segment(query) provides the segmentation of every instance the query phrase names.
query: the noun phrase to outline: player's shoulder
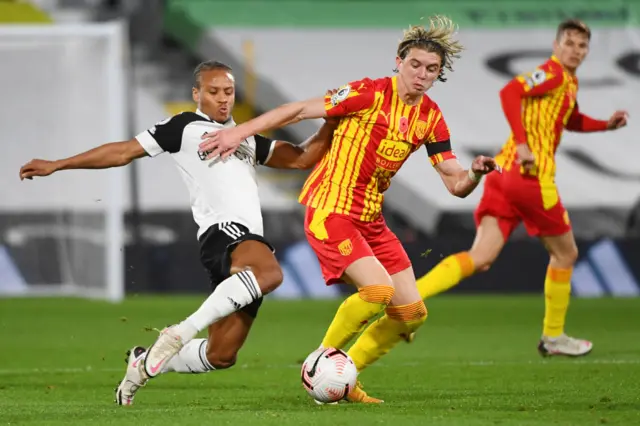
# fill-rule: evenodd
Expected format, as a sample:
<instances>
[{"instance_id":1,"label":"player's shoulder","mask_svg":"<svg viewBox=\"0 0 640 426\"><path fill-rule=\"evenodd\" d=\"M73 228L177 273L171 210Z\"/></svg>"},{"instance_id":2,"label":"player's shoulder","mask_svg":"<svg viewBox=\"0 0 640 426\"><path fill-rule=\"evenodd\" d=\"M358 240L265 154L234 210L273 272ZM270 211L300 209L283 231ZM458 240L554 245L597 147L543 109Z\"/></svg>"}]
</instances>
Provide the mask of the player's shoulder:
<instances>
[{"instance_id":1,"label":"player's shoulder","mask_svg":"<svg viewBox=\"0 0 640 426\"><path fill-rule=\"evenodd\" d=\"M543 72L548 73L554 76L564 76L564 68L555 56L553 56L539 66L537 68Z\"/></svg>"},{"instance_id":2,"label":"player's shoulder","mask_svg":"<svg viewBox=\"0 0 640 426\"><path fill-rule=\"evenodd\" d=\"M214 123L205 116L199 114L195 112L188 111L184 111L164 119L155 124L154 129L159 128L177 130L182 130L190 124L195 122L208 123Z\"/></svg>"},{"instance_id":3,"label":"player's shoulder","mask_svg":"<svg viewBox=\"0 0 640 426\"><path fill-rule=\"evenodd\" d=\"M352 81L344 87L348 87L350 91L352 91L360 94L368 92L373 92L376 88L375 81L367 77L361 79Z\"/></svg>"},{"instance_id":4,"label":"player's shoulder","mask_svg":"<svg viewBox=\"0 0 640 426\"><path fill-rule=\"evenodd\" d=\"M212 123L214 122L204 115L198 114L197 112L187 111L183 111L171 117L170 120L185 126L189 124L195 122Z\"/></svg>"}]
</instances>

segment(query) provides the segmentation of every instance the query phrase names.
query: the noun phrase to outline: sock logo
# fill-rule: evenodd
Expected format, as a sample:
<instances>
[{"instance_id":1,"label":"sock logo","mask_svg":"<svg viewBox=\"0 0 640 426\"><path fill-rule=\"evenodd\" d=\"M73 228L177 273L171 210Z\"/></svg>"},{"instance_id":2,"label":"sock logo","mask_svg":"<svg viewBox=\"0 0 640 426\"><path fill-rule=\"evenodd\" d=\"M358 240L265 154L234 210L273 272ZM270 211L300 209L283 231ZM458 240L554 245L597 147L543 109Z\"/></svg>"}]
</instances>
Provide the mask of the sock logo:
<instances>
[{"instance_id":1,"label":"sock logo","mask_svg":"<svg viewBox=\"0 0 640 426\"><path fill-rule=\"evenodd\" d=\"M242 306L240 304L230 297L227 297L227 298L232 305L233 305L236 310L239 310Z\"/></svg>"}]
</instances>

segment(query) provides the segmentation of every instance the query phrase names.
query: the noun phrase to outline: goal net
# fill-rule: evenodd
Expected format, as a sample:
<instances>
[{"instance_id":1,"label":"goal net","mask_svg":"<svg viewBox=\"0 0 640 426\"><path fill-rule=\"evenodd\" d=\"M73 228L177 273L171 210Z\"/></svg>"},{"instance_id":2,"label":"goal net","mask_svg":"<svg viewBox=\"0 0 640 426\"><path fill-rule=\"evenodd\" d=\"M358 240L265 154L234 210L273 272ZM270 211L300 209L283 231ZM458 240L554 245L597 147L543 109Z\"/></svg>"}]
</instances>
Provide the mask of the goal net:
<instances>
[{"instance_id":1,"label":"goal net","mask_svg":"<svg viewBox=\"0 0 640 426\"><path fill-rule=\"evenodd\" d=\"M124 293L124 205L128 195L124 168L64 171L45 178L20 181L18 172L21 165L34 158L53 160L68 157L106 142L128 140L126 89L126 35L120 23L96 24L76 25L0 26L0 147L0 297L9 295L42 296L73 296L122 300Z\"/></svg>"}]
</instances>

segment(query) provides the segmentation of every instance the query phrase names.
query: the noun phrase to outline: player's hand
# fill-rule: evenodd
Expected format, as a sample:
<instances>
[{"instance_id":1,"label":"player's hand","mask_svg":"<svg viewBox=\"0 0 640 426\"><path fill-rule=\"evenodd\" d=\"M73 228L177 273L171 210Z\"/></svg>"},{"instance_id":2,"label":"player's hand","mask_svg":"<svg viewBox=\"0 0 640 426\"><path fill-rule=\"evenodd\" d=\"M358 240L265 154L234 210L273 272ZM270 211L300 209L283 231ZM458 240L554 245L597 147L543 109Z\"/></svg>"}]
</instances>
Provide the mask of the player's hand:
<instances>
[{"instance_id":1,"label":"player's hand","mask_svg":"<svg viewBox=\"0 0 640 426\"><path fill-rule=\"evenodd\" d=\"M38 159L34 159L29 162L21 167L20 172L20 179L22 180L27 179L32 180L33 177L37 176L41 177L48 176L58 170L56 162Z\"/></svg>"},{"instance_id":2,"label":"player's hand","mask_svg":"<svg viewBox=\"0 0 640 426\"><path fill-rule=\"evenodd\" d=\"M199 146L199 151L202 153L207 153L206 159L212 159L219 156L223 159L225 159L232 155L240 145L244 139L241 135L238 134L237 128L225 128L214 132L206 133L202 136L203 141Z\"/></svg>"},{"instance_id":3,"label":"player's hand","mask_svg":"<svg viewBox=\"0 0 640 426\"><path fill-rule=\"evenodd\" d=\"M628 111L619 110L614 112L612 116L608 119L607 128L609 130L613 130L618 129L627 125L628 115Z\"/></svg>"},{"instance_id":4,"label":"player's hand","mask_svg":"<svg viewBox=\"0 0 640 426\"><path fill-rule=\"evenodd\" d=\"M534 155L531 151L526 143L518 144L517 143L516 150L518 157L518 163L523 166L526 172L529 172L535 165L536 160Z\"/></svg>"},{"instance_id":5,"label":"player's hand","mask_svg":"<svg viewBox=\"0 0 640 426\"><path fill-rule=\"evenodd\" d=\"M500 166L496 164L495 159L491 157L481 156L476 157L473 161L471 165L471 171L478 176L485 175L495 170L501 173L502 171Z\"/></svg>"}]
</instances>

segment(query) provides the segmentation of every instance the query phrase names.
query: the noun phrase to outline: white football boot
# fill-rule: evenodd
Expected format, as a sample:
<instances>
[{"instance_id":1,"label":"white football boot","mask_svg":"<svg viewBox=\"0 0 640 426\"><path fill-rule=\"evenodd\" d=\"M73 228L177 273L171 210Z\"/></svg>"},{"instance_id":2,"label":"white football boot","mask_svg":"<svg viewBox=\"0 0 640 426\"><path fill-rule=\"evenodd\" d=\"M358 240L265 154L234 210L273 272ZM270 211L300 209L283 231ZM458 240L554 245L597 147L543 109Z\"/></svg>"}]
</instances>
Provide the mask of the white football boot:
<instances>
[{"instance_id":1,"label":"white football boot","mask_svg":"<svg viewBox=\"0 0 640 426\"><path fill-rule=\"evenodd\" d=\"M154 344L150 347L144 360L144 369L147 376L151 378L155 377L162 372L166 364L181 350L184 345L182 339L175 331L175 326L171 326L166 328L160 332L160 335Z\"/></svg>"},{"instance_id":2,"label":"white football boot","mask_svg":"<svg viewBox=\"0 0 640 426\"><path fill-rule=\"evenodd\" d=\"M558 356L556 355L575 357L587 355L592 351L593 345L590 341L567 336L565 333L560 336L553 338L543 336L539 343L538 348L539 353L543 356Z\"/></svg>"},{"instance_id":3,"label":"white football boot","mask_svg":"<svg viewBox=\"0 0 640 426\"><path fill-rule=\"evenodd\" d=\"M128 357L124 359L127 363L127 367L124 379L119 384L115 391L115 402L119 405L132 405L135 394L139 388L145 385L148 380L144 371L144 358L147 350L139 345L126 352Z\"/></svg>"}]
</instances>

